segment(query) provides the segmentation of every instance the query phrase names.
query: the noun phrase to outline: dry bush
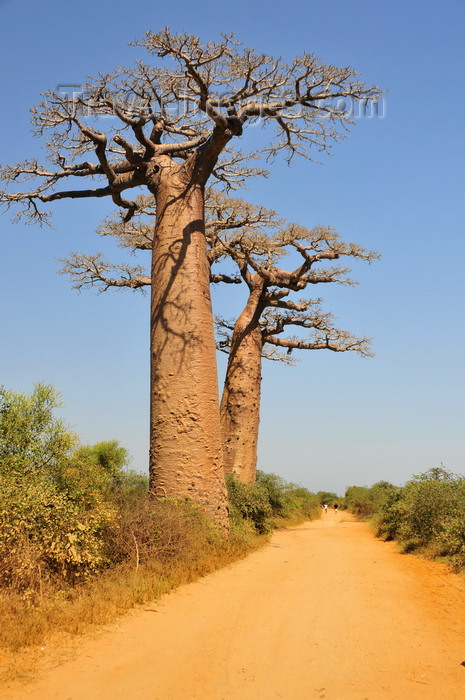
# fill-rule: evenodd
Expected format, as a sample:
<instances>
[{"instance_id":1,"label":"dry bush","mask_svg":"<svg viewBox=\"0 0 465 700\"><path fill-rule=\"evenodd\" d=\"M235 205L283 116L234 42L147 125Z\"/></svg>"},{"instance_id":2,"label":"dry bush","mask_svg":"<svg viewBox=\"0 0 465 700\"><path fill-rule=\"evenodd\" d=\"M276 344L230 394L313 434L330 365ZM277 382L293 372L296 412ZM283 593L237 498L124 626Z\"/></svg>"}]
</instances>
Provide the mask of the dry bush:
<instances>
[{"instance_id":1,"label":"dry bush","mask_svg":"<svg viewBox=\"0 0 465 700\"><path fill-rule=\"evenodd\" d=\"M218 540L219 535L199 508L189 501L177 501L173 499L155 499L149 493L120 504L118 517L105 533L106 557L115 564L131 563L137 570L141 564L146 564L153 560L165 562L174 557L179 560L187 561L195 559L205 546Z\"/></svg>"},{"instance_id":2,"label":"dry bush","mask_svg":"<svg viewBox=\"0 0 465 700\"><path fill-rule=\"evenodd\" d=\"M58 632L73 635L82 633L92 625L108 623L135 605L144 604L155 600L179 585L191 582L246 555L266 541L246 528L235 528L229 537L220 536L201 510L190 502L160 501L145 495L121 501L118 507L120 515L104 533L104 548L107 561L112 558L112 566L96 574L92 580L76 585L54 581L43 582L42 595L26 596L11 589L0 591L0 648L17 650L25 646L41 644Z\"/></svg>"},{"instance_id":3,"label":"dry bush","mask_svg":"<svg viewBox=\"0 0 465 700\"><path fill-rule=\"evenodd\" d=\"M26 542L21 548L21 558L14 558L13 554L1 563L0 575L8 576L14 585L0 590L0 648L16 651L26 646L43 644L57 635L75 635L85 632L90 626L110 622L133 606L151 602L178 586L193 581L246 555L266 542L267 536L258 536L254 523L236 518L232 523L230 535L226 537L217 531L200 508L189 501L159 500L139 491L120 491L115 494L110 508L117 514L103 530L100 540L106 568L98 571L89 579L79 581L55 577L44 577L37 553L33 547L28 551ZM21 561L28 573L28 590L36 591L30 596L22 584L18 585L12 577L21 575Z\"/></svg>"}]
</instances>

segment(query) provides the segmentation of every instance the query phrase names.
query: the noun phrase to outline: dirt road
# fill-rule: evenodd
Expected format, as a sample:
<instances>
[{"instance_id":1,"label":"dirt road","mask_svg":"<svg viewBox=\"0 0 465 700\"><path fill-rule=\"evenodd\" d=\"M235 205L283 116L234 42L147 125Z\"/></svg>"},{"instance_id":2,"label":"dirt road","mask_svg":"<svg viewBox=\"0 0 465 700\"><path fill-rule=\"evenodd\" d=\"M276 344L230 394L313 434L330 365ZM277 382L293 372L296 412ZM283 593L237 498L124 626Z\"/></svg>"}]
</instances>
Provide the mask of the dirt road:
<instances>
[{"instance_id":1,"label":"dirt road","mask_svg":"<svg viewBox=\"0 0 465 700\"><path fill-rule=\"evenodd\" d=\"M278 697L287 700L368 700L465 699L465 587L462 579L449 573L442 566L399 554L393 544L376 541L365 524L353 521L347 514L330 512L320 520L292 529L275 533L270 545L237 564L190 585L137 612L93 638L83 638L77 658L49 671L32 686L4 689L0 696L8 699L61 700L271 700Z\"/></svg>"}]
</instances>

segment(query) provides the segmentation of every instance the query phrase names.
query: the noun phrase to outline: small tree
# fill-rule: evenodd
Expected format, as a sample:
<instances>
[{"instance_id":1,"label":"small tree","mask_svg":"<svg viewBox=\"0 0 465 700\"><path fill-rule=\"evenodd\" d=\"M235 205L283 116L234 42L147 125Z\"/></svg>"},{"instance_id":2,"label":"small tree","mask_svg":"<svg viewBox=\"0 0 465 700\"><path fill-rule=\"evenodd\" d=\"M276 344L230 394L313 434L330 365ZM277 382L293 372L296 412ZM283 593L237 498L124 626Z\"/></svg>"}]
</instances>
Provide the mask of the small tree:
<instances>
[{"instance_id":1,"label":"small tree","mask_svg":"<svg viewBox=\"0 0 465 700\"><path fill-rule=\"evenodd\" d=\"M190 496L206 506L219 523L227 524L227 500L223 473L214 340L204 228L204 187L212 176L232 187L260 170L251 165L251 157L283 155L289 161L296 155L310 157L314 149L325 150L351 124L350 112L340 100L378 99L379 91L357 80L354 70L322 64L314 55L306 54L288 63L243 47L230 35L218 42L202 45L197 36L172 35L168 29L155 33L148 32L138 44L151 55L171 62L166 68L142 63L90 79L77 97L51 91L32 113L38 135L48 135L49 167L32 160L2 169L0 176L9 184L31 179L35 181L29 191L1 191L0 198L7 206L19 204L25 217L42 222L47 218L41 204L69 198L110 197L130 221L139 204L124 196L126 191L144 186L154 198L156 205L155 233L153 238L151 324L151 414L150 475L153 493L168 496ZM230 141L242 135L245 126L258 118L276 128L264 148L244 154L229 147ZM98 179L101 186L81 187L80 182ZM115 118L104 122L99 118L110 115Z\"/></svg>"},{"instance_id":2,"label":"small tree","mask_svg":"<svg viewBox=\"0 0 465 700\"><path fill-rule=\"evenodd\" d=\"M53 386L37 383L30 396L0 387L0 472L4 474L43 473L52 473L60 462L67 458L78 442L77 436L68 429L62 420L55 418L54 410L62 405L60 396Z\"/></svg>"},{"instance_id":3,"label":"small tree","mask_svg":"<svg viewBox=\"0 0 465 700\"><path fill-rule=\"evenodd\" d=\"M59 469L55 469L55 480L61 491L65 491L72 500L85 503L87 507L91 508L105 500L111 500L111 496L124 484L125 476L124 468L129 462L128 451L116 440L99 442L94 445L81 445L76 448L68 459L62 461Z\"/></svg>"},{"instance_id":4,"label":"small tree","mask_svg":"<svg viewBox=\"0 0 465 700\"><path fill-rule=\"evenodd\" d=\"M77 437L54 414L54 410L62 405L59 393L51 386L37 384L30 396L1 388L0 393L0 587L7 585L20 590L41 590L42 582L50 578L65 579L73 582L81 580L105 564L102 533L114 520L115 510L110 500L105 498L109 491L109 485L126 460L126 451L115 441L97 444L93 447L79 447Z\"/></svg>"}]
</instances>

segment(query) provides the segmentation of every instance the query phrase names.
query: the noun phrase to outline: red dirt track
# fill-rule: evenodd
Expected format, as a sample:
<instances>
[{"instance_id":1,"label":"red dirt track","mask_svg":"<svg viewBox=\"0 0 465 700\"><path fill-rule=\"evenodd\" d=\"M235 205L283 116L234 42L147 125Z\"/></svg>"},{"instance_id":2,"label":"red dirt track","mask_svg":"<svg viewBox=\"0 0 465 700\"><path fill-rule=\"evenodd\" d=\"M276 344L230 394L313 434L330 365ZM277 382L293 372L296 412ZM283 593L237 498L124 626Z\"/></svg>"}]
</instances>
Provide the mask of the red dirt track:
<instances>
[{"instance_id":1,"label":"red dirt track","mask_svg":"<svg viewBox=\"0 0 465 700\"><path fill-rule=\"evenodd\" d=\"M443 566L398 553L394 544L376 540L366 524L357 522L348 514L330 512L319 520L275 533L269 545L240 562L181 589L133 613L98 634L82 638L76 657L41 673L36 682L25 686L12 684L0 691L0 698L46 700L266 700L312 700L319 697L328 700L465 700L465 579L452 574Z\"/></svg>"}]
</instances>

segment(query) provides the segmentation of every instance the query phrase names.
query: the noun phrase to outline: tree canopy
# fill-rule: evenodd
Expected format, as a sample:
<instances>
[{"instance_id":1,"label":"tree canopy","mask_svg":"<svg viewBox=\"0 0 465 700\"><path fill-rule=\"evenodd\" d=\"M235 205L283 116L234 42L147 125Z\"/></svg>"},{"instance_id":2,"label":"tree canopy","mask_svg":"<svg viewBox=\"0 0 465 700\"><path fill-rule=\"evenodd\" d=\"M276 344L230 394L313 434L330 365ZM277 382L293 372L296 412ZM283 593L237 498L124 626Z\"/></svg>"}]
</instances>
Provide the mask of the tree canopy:
<instances>
[{"instance_id":1,"label":"tree canopy","mask_svg":"<svg viewBox=\"0 0 465 700\"><path fill-rule=\"evenodd\" d=\"M232 34L224 35L220 41L203 44L197 36L186 34L174 35L166 28L158 33L149 32L133 45L142 47L156 60L154 64L137 61L130 67L118 67L112 72L90 77L79 93L45 92L43 101L31 110L35 133L45 139L49 166L32 159L0 169L0 178L8 185L0 194L0 201L7 205L19 204L20 213L33 220L46 221L47 213L41 205L67 198L109 197L131 217L138 208L138 201L124 197L126 191L146 184L151 192L156 188L169 160L183 164L193 155L198 162L200 181L206 182L210 175L230 187L236 187L249 177L265 171L263 164L254 164L257 158L281 155L289 162L296 155L313 158L313 153L328 150L333 142L343 137L352 122L353 102L379 99L380 91L376 86L367 87L352 68L323 64L314 54L306 53L288 62L243 46ZM231 139L241 136L246 125L257 120L269 123L268 142L244 152L230 146ZM8 187L32 180L30 190L10 192ZM97 180L100 184L89 188L80 186L85 179Z\"/></svg>"}]
</instances>

